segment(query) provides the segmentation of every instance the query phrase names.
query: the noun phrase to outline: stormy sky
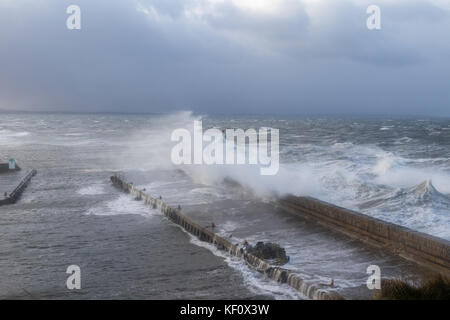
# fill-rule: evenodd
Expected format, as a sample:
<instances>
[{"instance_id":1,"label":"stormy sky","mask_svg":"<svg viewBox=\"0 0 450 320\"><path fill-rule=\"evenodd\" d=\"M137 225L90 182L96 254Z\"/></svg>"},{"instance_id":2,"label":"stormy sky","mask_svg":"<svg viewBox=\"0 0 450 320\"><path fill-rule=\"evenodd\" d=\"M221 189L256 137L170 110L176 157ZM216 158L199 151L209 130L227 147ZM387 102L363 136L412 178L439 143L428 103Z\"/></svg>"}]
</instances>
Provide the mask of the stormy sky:
<instances>
[{"instance_id":1,"label":"stormy sky","mask_svg":"<svg viewBox=\"0 0 450 320\"><path fill-rule=\"evenodd\" d=\"M450 0L162 0L0 0L0 109L40 111L102 112L168 112L178 110L192 110L200 113L295 114L375 114L450 116ZM67 7L73 3L81 8L81 30L67 30ZM381 30L368 30L366 9L373 3L381 8Z\"/></svg>"}]
</instances>

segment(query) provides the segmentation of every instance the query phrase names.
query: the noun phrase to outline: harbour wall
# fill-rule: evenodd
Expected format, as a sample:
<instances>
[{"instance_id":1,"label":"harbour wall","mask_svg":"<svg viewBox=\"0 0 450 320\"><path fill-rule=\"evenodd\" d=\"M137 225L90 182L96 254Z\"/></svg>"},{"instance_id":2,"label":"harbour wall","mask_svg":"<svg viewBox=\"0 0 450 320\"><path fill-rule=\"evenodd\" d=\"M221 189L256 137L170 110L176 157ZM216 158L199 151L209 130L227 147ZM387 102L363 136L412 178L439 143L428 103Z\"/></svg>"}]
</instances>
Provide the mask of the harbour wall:
<instances>
[{"instance_id":1,"label":"harbour wall","mask_svg":"<svg viewBox=\"0 0 450 320\"><path fill-rule=\"evenodd\" d=\"M160 199L154 198L130 184L126 182L121 178L117 176L112 176L111 180L114 185L126 192L131 194L135 199L144 201L149 206L162 212L168 219L199 239L214 245L217 249L225 251L232 255L240 258L250 267L264 274L269 278L278 282L287 284L298 291L303 295L311 299L318 300L334 300L343 299L338 293L332 290L321 288L315 285L306 282L292 271L281 267L272 265L261 259L249 253L246 253L244 249L238 245L234 244L210 230L206 229L182 214L180 210L171 207L166 204Z\"/></svg>"},{"instance_id":2,"label":"harbour wall","mask_svg":"<svg viewBox=\"0 0 450 320\"><path fill-rule=\"evenodd\" d=\"M8 173L6 172L16 171L20 170L20 168L16 163L16 165L15 169L9 169L9 164L7 163L0 163L0 173Z\"/></svg>"},{"instance_id":3,"label":"harbour wall","mask_svg":"<svg viewBox=\"0 0 450 320\"><path fill-rule=\"evenodd\" d=\"M21 195L32 178L32 177L36 175L37 171L33 168L25 177L21 179L19 183L12 192L10 192L6 198L1 200L0 201L0 206L15 203ZM0 195L1 196L3 197L3 195Z\"/></svg>"},{"instance_id":4,"label":"harbour wall","mask_svg":"<svg viewBox=\"0 0 450 320\"><path fill-rule=\"evenodd\" d=\"M450 241L412 230L408 228L384 221L347 209L340 207L309 197L302 197L288 196L278 201L281 208L289 213L313 220L332 229L363 241L371 245L384 248L389 251L447 276L450 276Z\"/></svg>"}]
</instances>

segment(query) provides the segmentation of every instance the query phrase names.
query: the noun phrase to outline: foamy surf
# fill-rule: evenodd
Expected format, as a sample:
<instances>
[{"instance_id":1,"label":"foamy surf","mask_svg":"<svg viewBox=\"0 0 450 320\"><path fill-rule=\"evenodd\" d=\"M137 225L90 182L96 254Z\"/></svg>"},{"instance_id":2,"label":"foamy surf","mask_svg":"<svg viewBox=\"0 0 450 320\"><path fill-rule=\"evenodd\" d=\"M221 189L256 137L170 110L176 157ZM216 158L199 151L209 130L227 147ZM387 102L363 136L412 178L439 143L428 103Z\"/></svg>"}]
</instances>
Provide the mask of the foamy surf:
<instances>
[{"instance_id":1,"label":"foamy surf","mask_svg":"<svg viewBox=\"0 0 450 320\"><path fill-rule=\"evenodd\" d=\"M93 185L81 188L82 189L77 190L77 193L81 195L86 195L90 196L97 195L102 195L106 193L105 188L105 186L101 184L97 184L99 185Z\"/></svg>"},{"instance_id":2,"label":"foamy surf","mask_svg":"<svg viewBox=\"0 0 450 320\"><path fill-rule=\"evenodd\" d=\"M237 271L242 275L244 283L249 290L255 294L267 294L271 296L275 299L284 300L288 299L291 300L307 300L308 298L288 285L286 284L279 284L268 278L267 278L262 274L252 269L244 263L241 259L232 256L224 252L219 250L213 245L209 243L201 241L199 239L183 229L182 227L178 226L182 231L188 235L191 243L197 246L207 249L215 255L224 259L228 266Z\"/></svg>"},{"instance_id":3,"label":"foamy surf","mask_svg":"<svg viewBox=\"0 0 450 320\"><path fill-rule=\"evenodd\" d=\"M30 135L30 132L26 131L12 131L7 129L3 129L1 130L0 131L0 144L6 145L11 144L15 144L20 143L22 142L22 138L26 137Z\"/></svg>"},{"instance_id":4,"label":"foamy surf","mask_svg":"<svg viewBox=\"0 0 450 320\"><path fill-rule=\"evenodd\" d=\"M161 215L158 211L150 208L141 202L133 199L128 195L122 195L117 198L113 200L107 201L103 203L98 206L93 207L87 210L86 214L89 215L105 216L126 215L139 215L145 217L151 217Z\"/></svg>"},{"instance_id":5,"label":"foamy surf","mask_svg":"<svg viewBox=\"0 0 450 320\"><path fill-rule=\"evenodd\" d=\"M363 208L366 202L379 196L400 189L411 188L427 180L432 180L434 187L443 194L450 194L450 159L445 152L444 140L440 137L432 144L428 141L423 141L422 123L416 121L408 122L389 120L376 125L369 123L353 121L350 125L353 131L343 130L342 122L335 120L323 122L319 119L282 121L274 120L267 122L263 119L260 124L263 128L267 123L280 125L284 132L281 138L280 158L282 162L278 174L270 177L262 177L256 168L248 165L232 166L188 166L174 167L183 170L195 183L219 190L227 180L237 181L241 187L241 191L250 191L240 195L247 197L256 196L265 199L291 194L299 196L310 196L356 210ZM388 215L394 216L388 219L404 226L450 239L449 223L443 226L432 224L447 222L430 216L449 214L450 208L434 211L434 207L426 208L412 201L400 205L385 200L387 206L392 205ZM196 204L208 203L208 191L198 188L181 195L175 196L170 200ZM244 120L228 119L224 121L211 121L207 127L225 128L238 123L244 128L254 126L255 119ZM183 127L190 127L197 118L188 113L178 113L172 117L175 123ZM414 213L423 214L428 222L425 228L410 218ZM149 159L157 151L159 155L167 153L167 146L152 145ZM382 218L380 211L366 206L363 213ZM161 123L166 123L170 117L161 117ZM170 134L170 128L157 136ZM133 146L138 150L142 142L142 138L138 144ZM427 129L440 130L436 125ZM152 191L158 192L158 185ZM211 192L211 198L218 198ZM155 160L150 163L155 166Z\"/></svg>"},{"instance_id":6,"label":"foamy surf","mask_svg":"<svg viewBox=\"0 0 450 320\"><path fill-rule=\"evenodd\" d=\"M444 238L450 238L450 231L448 227L450 224L450 216L449 212L450 204L450 196L449 196L438 191L431 180L426 180L419 184L410 188L397 188L390 192L383 192L360 204L359 207L363 212L368 212L372 215L383 220L404 225L412 229L432 234Z\"/></svg>"}]
</instances>

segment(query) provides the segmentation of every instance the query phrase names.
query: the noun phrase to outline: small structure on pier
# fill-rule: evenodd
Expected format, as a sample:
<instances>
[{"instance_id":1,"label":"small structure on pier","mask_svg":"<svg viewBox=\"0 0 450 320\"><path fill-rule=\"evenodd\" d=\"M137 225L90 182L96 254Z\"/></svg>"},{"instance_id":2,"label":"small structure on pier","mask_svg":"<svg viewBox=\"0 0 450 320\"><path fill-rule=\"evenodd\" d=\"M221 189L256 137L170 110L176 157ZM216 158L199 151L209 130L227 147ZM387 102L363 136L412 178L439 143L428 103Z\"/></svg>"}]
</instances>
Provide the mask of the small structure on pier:
<instances>
[{"instance_id":1,"label":"small structure on pier","mask_svg":"<svg viewBox=\"0 0 450 320\"><path fill-rule=\"evenodd\" d=\"M16 168L16 163L14 159L12 157L11 160L10 158L8 162L9 168L9 170L15 170Z\"/></svg>"},{"instance_id":2,"label":"small structure on pier","mask_svg":"<svg viewBox=\"0 0 450 320\"><path fill-rule=\"evenodd\" d=\"M17 164L15 160L16 159L10 158L7 163L0 163L0 173L5 173L17 171L21 169Z\"/></svg>"}]
</instances>

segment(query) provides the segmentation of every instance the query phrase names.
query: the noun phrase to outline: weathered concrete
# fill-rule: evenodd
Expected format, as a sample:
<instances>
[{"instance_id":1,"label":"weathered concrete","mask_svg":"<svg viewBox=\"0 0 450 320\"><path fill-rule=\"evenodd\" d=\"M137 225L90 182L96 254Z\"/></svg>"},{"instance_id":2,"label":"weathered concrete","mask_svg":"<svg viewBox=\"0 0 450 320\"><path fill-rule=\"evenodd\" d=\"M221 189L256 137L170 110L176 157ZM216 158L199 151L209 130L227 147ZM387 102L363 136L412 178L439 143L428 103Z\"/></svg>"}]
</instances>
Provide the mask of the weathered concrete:
<instances>
[{"instance_id":1,"label":"weathered concrete","mask_svg":"<svg viewBox=\"0 0 450 320\"><path fill-rule=\"evenodd\" d=\"M18 171L22 169L16 164L16 165L15 169L9 169L9 164L7 163L0 163L0 173L5 173L13 171Z\"/></svg>"},{"instance_id":2,"label":"weathered concrete","mask_svg":"<svg viewBox=\"0 0 450 320\"><path fill-rule=\"evenodd\" d=\"M377 247L382 247L394 253L448 276L450 276L450 241L419 232L391 223L387 222L350 210L340 207L309 197L301 197L289 196L280 200L279 203L282 209L293 214L312 219L326 226Z\"/></svg>"},{"instance_id":3,"label":"weathered concrete","mask_svg":"<svg viewBox=\"0 0 450 320\"><path fill-rule=\"evenodd\" d=\"M21 177L16 176L12 173L6 173L1 175L0 183L2 183L0 190L0 206L15 203L19 198L22 193L32 178L37 172L34 168L33 170L29 171L25 176ZM10 183L3 183L7 180L11 180ZM7 196L5 198L4 194L6 192Z\"/></svg>"},{"instance_id":4,"label":"weathered concrete","mask_svg":"<svg viewBox=\"0 0 450 320\"><path fill-rule=\"evenodd\" d=\"M287 284L309 298L318 300L343 299L338 293L332 290L327 290L306 282L291 270L272 265L261 259L247 252L241 247L230 242L224 238L201 226L182 214L180 210L170 207L159 199L154 198L130 184L126 183L124 180L117 176L112 176L111 181L118 187L126 192L131 194L135 199L143 201L154 209L158 209L171 221L179 225L185 230L203 241L211 243L220 250L226 251L231 255L241 258L251 267L264 274L268 277L278 282Z\"/></svg>"}]
</instances>

